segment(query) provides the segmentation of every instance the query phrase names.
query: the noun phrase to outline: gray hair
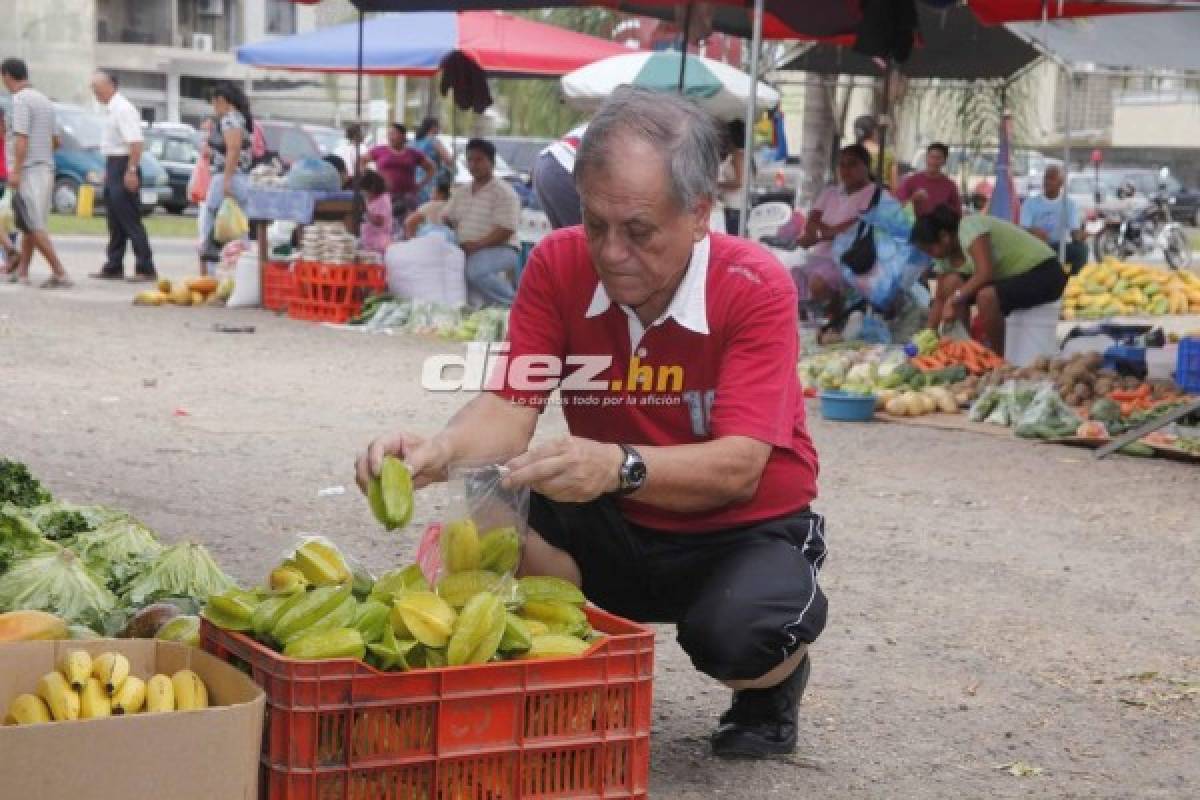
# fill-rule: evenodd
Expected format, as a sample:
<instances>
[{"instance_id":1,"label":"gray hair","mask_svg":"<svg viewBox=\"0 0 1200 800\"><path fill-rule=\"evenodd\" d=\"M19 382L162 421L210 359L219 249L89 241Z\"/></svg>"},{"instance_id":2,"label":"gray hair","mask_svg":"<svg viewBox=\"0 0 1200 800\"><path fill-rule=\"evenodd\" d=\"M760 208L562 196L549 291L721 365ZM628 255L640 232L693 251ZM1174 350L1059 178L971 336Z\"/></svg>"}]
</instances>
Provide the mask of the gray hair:
<instances>
[{"instance_id":1,"label":"gray hair","mask_svg":"<svg viewBox=\"0 0 1200 800\"><path fill-rule=\"evenodd\" d=\"M589 124L578 151L574 173L577 184L582 184L585 173L591 170L603 169L614 155L614 145L624 136L631 136L651 144L663 154L664 165L667 169L672 197L681 209L693 211L702 199L715 197L720 159L720 133L713 119L694 103L677 95L632 87L620 87L603 105Z\"/></svg>"}]
</instances>

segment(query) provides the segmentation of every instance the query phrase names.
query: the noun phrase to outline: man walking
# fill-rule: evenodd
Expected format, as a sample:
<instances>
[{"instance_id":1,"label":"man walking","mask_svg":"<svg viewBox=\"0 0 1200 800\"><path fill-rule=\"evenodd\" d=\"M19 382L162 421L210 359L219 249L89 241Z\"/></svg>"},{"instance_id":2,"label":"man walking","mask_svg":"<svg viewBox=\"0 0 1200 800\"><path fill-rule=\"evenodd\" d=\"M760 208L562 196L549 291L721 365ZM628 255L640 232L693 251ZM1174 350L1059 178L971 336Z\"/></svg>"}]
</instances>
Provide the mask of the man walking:
<instances>
[{"instance_id":1,"label":"man walking","mask_svg":"<svg viewBox=\"0 0 1200 800\"><path fill-rule=\"evenodd\" d=\"M129 282L156 281L157 275L149 242L142 220L139 195L140 183L139 163L144 145L139 111L117 89L117 79L102 71L96 71L91 82L92 90L98 101L107 107L107 117L102 138L102 151L106 158L104 196L109 234L106 263L101 271L90 276L97 279L120 280L124 277L124 260L127 242L131 241L136 259L136 269Z\"/></svg>"},{"instance_id":2,"label":"man walking","mask_svg":"<svg viewBox=\"0 0 1200 800\"><path fill-rule=\"evenodd\" d=\"M48 217L54 181L54 109L48 98L31 86L27 65L22 59L10 58L0 63L0 79L12 97L12 123L8 129L6 152L8 163L8 190L12 192L15 222L22 233L18 266L9 279L29 284L28 275L34 249L41 253L51 267L52 276L41 284L42 288L66 288L72 285L48 235Z\"/></svg>"}]
</instances>

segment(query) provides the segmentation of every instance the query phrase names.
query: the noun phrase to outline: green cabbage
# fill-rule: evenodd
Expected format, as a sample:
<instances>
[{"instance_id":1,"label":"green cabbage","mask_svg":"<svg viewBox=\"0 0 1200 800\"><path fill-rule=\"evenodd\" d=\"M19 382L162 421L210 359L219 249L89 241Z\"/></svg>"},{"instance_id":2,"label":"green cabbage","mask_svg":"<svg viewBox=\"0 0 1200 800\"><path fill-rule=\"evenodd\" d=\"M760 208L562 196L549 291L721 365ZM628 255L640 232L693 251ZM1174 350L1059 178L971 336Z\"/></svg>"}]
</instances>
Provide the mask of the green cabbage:
<instances>
[{"instance_id":1,"label":"green cabbage","mask_svg":"<svg viewBox=\"0 0 1200 800\"><path fill-rule=\"evenodd\" d=\"M152 531L130 517L123 517L106 523L97 529L76 535L68 546L78 554L88 568L101 577L110 588L116 589L132 579L164 550Z\"/></svg>"},{"instance_id":2,"label":"green cabbage","mask_svg":"<svg viewBox=\"0 0 1200 800\"><path fill-rule=\"evenodd\" d=\"M82 562L73 552L64 549L57 552L29 557L19 562L0 578L0 612L16 610L42 610L56 614L68 622L95 628L100 625L104 616L116 606L116 597L103 586L100 579L86 568Z\"/></svg>"},{"instance_id":3,"label":"green cabbage","mask_svg":"<svg viewBox=\"0 0 1200 800\"><path fill-rule=\"evenodd\" d=\"M220 594L235 587L233 580L221 570L203 546L188 542L182 542L166 549L126 586L122 598L128 606L139 607L162 598L183 597L193 598L201 603L205 602L210 594Z\"/></svg>"},{"instance_id":4,"label":"green cabbage","mask_svg":"<svg viewBox=\"0 0 1200 800\"><path fill-rule=\"evenodd\" d=\"M0 506L0 575L16 562L29 556L56 552L58 548L42 536L41 532L24 508L8 503Z\"/></svg>"}]
</instances>

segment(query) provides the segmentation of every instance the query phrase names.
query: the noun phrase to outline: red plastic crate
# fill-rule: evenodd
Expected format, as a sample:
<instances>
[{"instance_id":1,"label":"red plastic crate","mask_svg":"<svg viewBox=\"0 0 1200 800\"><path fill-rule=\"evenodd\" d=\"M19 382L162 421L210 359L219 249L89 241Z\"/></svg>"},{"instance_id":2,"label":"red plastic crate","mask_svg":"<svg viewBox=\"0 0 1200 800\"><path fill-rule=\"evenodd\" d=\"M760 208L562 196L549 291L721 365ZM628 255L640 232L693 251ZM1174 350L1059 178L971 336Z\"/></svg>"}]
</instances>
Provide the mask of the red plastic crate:
<instances>
[{"instance_id":1,"label":"red plastic crate","mask_svg":"<svg viewBox=\"0 0 1200 800\"><path fill-rule=\"evenodd\" d=\"M484 665L383 673L357 660L301 661L289 659L242 634L220 630L204 620L201 632L203 649L244 669L266 691L267 707L260 775L262 800L530 800L537 798L648 798L654 635L650 629L592 608L586 610L594 628L608 634L579 658L489 663Z\"/></svg>"},{"instance_id":2,"label":"red plastic crate","mask_svg":"<svg viewBox=\"0 0 1200 800\"><path fill-rule=\"evenodd\" d=\"M366 297L386 290L386 275L384 266L363 264L331 264L315 262L297 261L294 268L295 292L288 304L289 317L310 321L344 323L359 312Z\"/></svg>"},{"instance_id":3,"label":"red plastic crate","mask_svg":"<svg viewBox=\"0 0 1200 800\"><path fill-rule=\"evenodd\" d=\"M290 265L286 262L268 261L263 271L262 304L263 309L275 311L287 311L289 303L296 291L296 279Z\"/></svg>"}]
</instances>

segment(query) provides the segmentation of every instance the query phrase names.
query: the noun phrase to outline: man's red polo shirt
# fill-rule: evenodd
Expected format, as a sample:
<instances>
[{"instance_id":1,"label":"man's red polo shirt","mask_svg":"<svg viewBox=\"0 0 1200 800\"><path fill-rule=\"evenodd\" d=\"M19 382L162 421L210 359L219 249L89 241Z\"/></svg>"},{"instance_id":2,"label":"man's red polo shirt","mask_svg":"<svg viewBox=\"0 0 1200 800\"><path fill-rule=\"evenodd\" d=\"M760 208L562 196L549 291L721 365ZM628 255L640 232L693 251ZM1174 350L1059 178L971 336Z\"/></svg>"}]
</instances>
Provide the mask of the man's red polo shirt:
<instances>
[{"instance_id":1,"label":"man's red polo shirt","mask_svg":"<svg viewBox=\"0 0 1200 800\"><path fill-rule=\"evenodd\" d=\"M582 227L557 230L536 247L522 276L509 324L509 363L521 356L553 356L565 362L564 378L574 371L568 356L611 355L612 364L594 377L603 387L559 392L571 434L605 442L663 446L694 444L733 434L755 438L774 447L752 500L703 513L676 513L629 500L620 501L629 520L648 528L676 532L702 532L733 528L799 511L816 497L817 455L806 430L805 411L797 374L798 346L795 287L788 273L762 247L735 237L715 233L694 248L689 270L666 314L643 331L631 312L609 301L591 264ZM497 394L512 402L545 405L551 393L513 388L509 372ZM640 382L639 390L630 392L627 384Z\"/></svg>"}]
</instances>

